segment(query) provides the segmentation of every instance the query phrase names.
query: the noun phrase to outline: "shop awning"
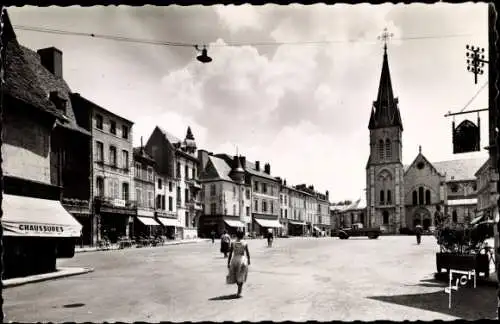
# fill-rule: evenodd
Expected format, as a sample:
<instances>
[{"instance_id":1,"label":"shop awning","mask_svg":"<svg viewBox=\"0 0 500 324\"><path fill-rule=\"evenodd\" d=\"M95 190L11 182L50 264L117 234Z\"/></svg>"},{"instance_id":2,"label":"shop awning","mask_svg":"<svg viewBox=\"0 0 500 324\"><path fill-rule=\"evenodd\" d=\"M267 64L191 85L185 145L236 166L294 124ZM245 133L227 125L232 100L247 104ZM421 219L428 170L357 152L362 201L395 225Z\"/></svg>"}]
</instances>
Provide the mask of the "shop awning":
<instances>
[{"instance_id":1,"label":"shop awning","mask_svg":"<svg viewBox=\"0 0 500 324\"><path fill-rule=\"evenodd\" d=\"M476 205L477 203L477 198L471 198L469 199L458 199L448 200L447 205L449 206L468 205Z\"/></svg>"},{"instance_id":2,"label":"shop awning","mask_svg":"<svg viewBox=\"0 0 500 324\"><path fill-rule=\"evenodd\" d=\"M322 231L319 227L315 226L313 226L313 229L319 232L323 232Z\"/></svg>"},{"instance_id":3,"label":"shop awning","mask_svg":"<svg viewBox=\"0 0 500 324\"><path fill-rule=\"evenodd\" d=\"M236 220L224 220L224 221L228 226L238 228L244 228L245 226L245 224L240 221Z\"/></svg>"},{"instance_id":4,"label":"shop awning","mask_svg":"<svg viewBox=\"0 0 500 324\"><path fill-rule=\"evenodd\" d=\"M137 219L145 225L149 225L154 226L160 225L159 223L154 220L154 218L148 217L137 217Z\"/></svg>"},{"instance_id":5,"label":"shop awning","mask_svg":"<svg viewBox=\"0 0 500 324\"><path fill-rule=\"evenodd\" d=\"M273 220L261 219L255 218L255 220L260 226L268 228L278 228L282 227L278 220Z\"/></svg>"},{"instance_id":6,"label":"shop awning","mask_svg":"<svg viewBox=\"0 0 500 324\"><path fill-rule=\"evenodd\" d=\"M3 215L1 221L4 231L4 236L20 236L43 237L80 237L82 226L70 213L65 210L60 201L43 199L21 196L4 194L2 203Z\"/></svg>"},{"instance_id":7,"label":"shop awning","mask_svg":"<svg viewBox=\"0 0 500 324\"><path fill-rule=\"evenodd\" d=\"M158 217L158 220L162 225L167 226L177 226L177 219L172 218Z\"/></svg>"},{"instance_id":8,"label":"shop awning","mask_svg":"<svg viewBox=\"0 0 500 324\"><path fill-rule=\"evenodd\" d=\"M289 220L288 223L294 225L298 225L302 226L306 225L304 222L296 221Z\"/></svg>"}]
</instances>

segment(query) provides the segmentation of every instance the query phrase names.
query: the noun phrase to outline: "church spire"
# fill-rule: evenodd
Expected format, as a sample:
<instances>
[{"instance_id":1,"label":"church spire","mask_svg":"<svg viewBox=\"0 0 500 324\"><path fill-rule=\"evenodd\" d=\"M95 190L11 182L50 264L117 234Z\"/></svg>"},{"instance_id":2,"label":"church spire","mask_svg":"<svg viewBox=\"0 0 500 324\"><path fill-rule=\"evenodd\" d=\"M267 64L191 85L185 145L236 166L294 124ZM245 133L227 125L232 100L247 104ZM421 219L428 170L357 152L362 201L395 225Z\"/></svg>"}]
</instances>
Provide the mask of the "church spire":
<instances>
[{"instance_id":1,"label":"church spire","mask_svg":"<svg viewBox=\"0 0 500 324\"><path fill-rule=\"evenodd\" d=\"M384 40L384 50L382 68L378 91L377 100L373 102L373 106L370 118L369 129L394 126L398 126L402 129L402 123L400 113L398 106L398 98L395 98L393 92L387 52L387 39L393 35L389 34L385 28L384 33L378 38Z\"/></svg>"}]
</instances>

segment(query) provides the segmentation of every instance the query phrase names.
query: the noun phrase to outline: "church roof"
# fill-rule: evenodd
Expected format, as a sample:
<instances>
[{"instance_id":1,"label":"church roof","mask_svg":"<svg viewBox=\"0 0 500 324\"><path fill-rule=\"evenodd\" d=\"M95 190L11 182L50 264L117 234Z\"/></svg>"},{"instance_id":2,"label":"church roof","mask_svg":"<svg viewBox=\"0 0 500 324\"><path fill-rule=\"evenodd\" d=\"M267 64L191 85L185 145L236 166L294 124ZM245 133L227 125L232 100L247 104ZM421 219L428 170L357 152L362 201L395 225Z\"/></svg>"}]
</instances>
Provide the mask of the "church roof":
<instances>
[{"instance_id":1,"label":"church roof","mask_svg":"<svg viewBox=\"0 0 500 324\"><path fill-rule=\"evenodd\" d=\"M383 63L378 91L377 100L373 102L369 124L369 129L374 129L383 127L398 126L403 129L401 117L398 105L398 98L394 97L389 67L386 47L384 47Z\"/></svg>"},{"instance_id":2,"label":"church roof","mask_svg":"<svg viewBox=\"0 0 500 324\"><path fill-rule=\"evenodd\" d=\"M475 174L484 164L488 159L488 157L483 157L481 158L474 158L458 159L435 162L430 162L436 169L441 174L446 176L446 181L475 180ZM404 165L404 173L408 170L411 165Z\"/></svg>"}]
</instances>

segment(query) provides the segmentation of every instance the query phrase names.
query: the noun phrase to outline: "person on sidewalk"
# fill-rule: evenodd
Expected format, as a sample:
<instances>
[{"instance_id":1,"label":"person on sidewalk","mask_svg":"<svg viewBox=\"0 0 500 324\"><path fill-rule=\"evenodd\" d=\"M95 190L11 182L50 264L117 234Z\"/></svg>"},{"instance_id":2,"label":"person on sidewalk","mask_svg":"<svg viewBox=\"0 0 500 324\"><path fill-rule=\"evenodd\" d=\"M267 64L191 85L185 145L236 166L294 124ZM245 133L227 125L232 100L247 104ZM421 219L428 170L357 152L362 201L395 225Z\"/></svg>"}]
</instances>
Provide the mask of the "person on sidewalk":
<instances>
[{"instance_id":1,"label":"person on sidewalk","mask_svg":"<svg viewBox=\"0 0 500 324\"><path fill-rule=\"evenodd\" d=\"M418 246L421 242L421 238L423 230L422 226L420 225L416 225L415 230L415 232Z\"/></svg>"},{"instance_id":2,"label":"person on sidewalk","mask_svg":"<svg viewBox=\"0 0 500 324\"><path fill-rule=\"evenodd\" d=\"M214 230L212 230L211 233L212 244L216 243L215 242L215 238L216 234Z\"/></svg>"},{"instance_id":3,"label":"person on sidewalk","mask_svg":"<svg viewBox=\"0 0 500 324\"><path fill-rule=\"evenodd\" d=\"M228 261L228 265L229 273L226 278L226 284L235 284L236 282L238 288L237 293L237 297L241 297L243 285L246 282L248 274L248 268L250 264L250 255L247 242L243 241L244 235L244 231L238 230L235 241L231 243Z\"/></svg>"},{"instance_id":4,"label":"person on sidewalk","mask_svg":"<svg viewBox=\"0 0 500 324\"><path fill-rule=\"evenodd\" d=\"M221 253L225 254L224 255L224 258L227 258L230 248L231 239L226 230L224 230L223 234L221 237Z\"/></svg>"},{"instance_id":5,"label":"person on sidewalk","mask_svg":"<svg viewBox=\"0 0 500 324\"><path fill-rule=\"evenodd\" d=\"M274 238L273 231L272 229L268 229L267 237L268 247L272 247L273 240Z\"/></svg>"}]
</instances>

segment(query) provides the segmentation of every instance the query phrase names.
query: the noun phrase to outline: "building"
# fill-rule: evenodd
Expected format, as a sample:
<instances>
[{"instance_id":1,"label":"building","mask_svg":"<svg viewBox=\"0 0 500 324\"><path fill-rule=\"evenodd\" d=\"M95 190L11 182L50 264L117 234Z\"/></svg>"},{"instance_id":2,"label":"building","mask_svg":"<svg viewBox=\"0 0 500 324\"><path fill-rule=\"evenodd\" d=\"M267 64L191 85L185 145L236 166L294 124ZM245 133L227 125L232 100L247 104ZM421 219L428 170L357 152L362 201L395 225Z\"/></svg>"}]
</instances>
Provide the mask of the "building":
<instances>
[{"instance_id":1,"label":"building","mask_svg":"<svg viewBox=\"0 0 500 324\"><path fill-rule=\"evenodd\" d=\"M487 158L461 159L431 163L422 153L421 149L411 165L405 167L402 162L403 127L398 98L394 96L388 62L387 46L384 46L382 69L377 99L373 103L368 127L370 134L370 153L366 168L366 176L367 188L366 194L367 208L367 226L380 226L382 230L391 233L396 233L404 228L413 229L418 223L427 229L435 223L434 214L437 205L443 205L445 213L449 214L456 223L464 222L474 211L476 203L476 191L474 174Z\"/></svg>"},{"instance_id":2,"label":"building","mask_svg":"<svg viewBox=\"0 0 500 324\"><path fill-rule=\"evenodd\" d=\"M174 178L172 178L165 174L163 174L157 165L155 170L157 185L155 188L156 205L155 206L155 215L156 219L162 226L160 232L169 239L175 239L176 235L176 228L178 227L177 214L176 192L177 182Z\"/></svg>"},{"instance_id":3,"label":"building","mask_svg":"<svg viewBox=\"0 0 500 324\"><path fill-rule=\"evenodd\" d=\"M112 243L116 242L122 237L130 238L131 230L137 211L135 200L135 192L133 188L133 157L132 130L133 122L122 117L96 104L77 93L72 95L72 102L81 115L87 115L91 122L93 143L92 148L93 167L92 172L93 183L92 187L93 207L93 244L104 239L109 239Z\"/></svg>"},{"instance_id":4,"label":"building","mask_svg":"<svg viewBox=\"0 0 500 324\"><path fill-rule=\"evenodd\" d=\"M162 190L164 185L163 180L155 176L155 162L153 158L146 153L142 145L133 149L134 177L134 183L137 212L137 217L135 217L133 224L133 232L134 237L145 237L154 236L160 234L159 229L161 226L155 219L155 209L165 209L165 195L155 195L155 186L157 186L158 190Z\"/></svg>"},{"instance_id":5,"label":"building","mask_svg":"<svg viewBox=\"0 0 500 324\"><path fill-rule=\"evenodd\" d=\"M252 203L251 212L252 218L251 223L247 224L247 231L262 235L266 234L271 229L276 236L281 226L279 221L280 209L279 201L280 181L271 175L271 166L267 162L262 169L260 161L253 163L247 160L246 157L241 157L241 161L242 167L245 171L245 184L251 186L251 199ZM233 158L225 154L217 154L214 156L224 159L228 165L232 165Z\"/></svg>"},{"instance_id":6,"label":"building","mask_svg":"<svg viewBox=\"0 0 500 324\"><path fill-rule=\"evenodd\" d=\"M289 230L288 228L289 220L288 218L290 209L290 188L286 185L286 180L281 180L278 176L276 179L280 181L280 216L279 220L282 227L280 230L282 236L283 235L287 234L288 236Z\"/></svg>"},{"instance_id":7,"label":"building","mask_svg":"<svg viewBox=\"0 0 500 324\"><path fill-rule=\"evenodd\" d=\"M494 219L495 213L497 209L497 202L499 197L497 191L497 183L499 178L498 173L492 164L490 157L481 167L475 174L476 178L477 188L477 217L483 216L487 219Z\"/></svg>"},{"instance_id":8,"label":"building","mask_svg":"<svg viewBox=\"0 0 500 324\"><path fill-rule=\"evenodd\" d=\"M365 226L369 226L366 221L366 216L367 206L365 197L364 192L360 198L347 205L340 205L336 210L340 221L341 227L349 227L356 223L360 223Z\"/></svg>"},{"instance_id":9,"label":"building","mask_svg":"<svg viewBox=\"0 0 500 324\"><path fill-rule=\"evenodd\" d=\"M331 232L331 223L330 210L329 193L327 190L325 194L317 193L316 194L318 210L318 214L317 218L316 223L313 224L313 228L315 228L323 234L323 235L330 236Z\"/></svg>"},{"instance_id":10,"label":"building","mask_svg":"<svg viewBox=\"0 0 500 324\"><path fill-rule=\"evenodd\" d=\"M46 70L40 56L19 44L7 13L2 11L3 28L1 38L3 49L1 53L5 69L3 93L2 154L3 186L2 198L3 258L4 263L2 279L55 271L57 258L74 256L76 240L81 236L82 226L63 206L60 200L64 197L86 197L72 187L65 194L61 179L67 169L59 155L65 146L51 147L53 134L59 135L65 132L57 128L66 127L71 136L78 137L84 142L88 135L77 126L68 106L62 105L51 92L61 90L62 79ZM68 150L67 154L73 154L75 150ZM62 91L61 96L67 95L67 91ZM75 158L67 156L71 161Z\"/></svg>"},{"instance_id":11,"label":"building","mask_svg":"<svg viewBox=\"0 0 500 324\"><path fill-rule=\"evenodd\" d=\"M199 164L196 152L197 150L195 140L190 128L188 127L185 139L181 140L157 126L156 126L145 147L146 151L156 162L159 174L168 179L175 179L177 221L175 224L166 218L160 220L171 227L175 227L175 236L179 238L188 239L197 237L197 223L202 211L202 206L200 198L200 192L201 186L198 178Z\"/></svg>"},{"instance_id":12,"label":"building","mask_svg":"<svg viewBox=\"0 0 500 324\"><path fill-rule=\"evenodd\" d=\"M199 222L199 234L207 238L213 230L219 237L225 229L229 234L235 234L237 230L246 230L251 220L251 188L249 184L245 184L245 172L242 166L242 157L234 156L231 164L229 164L222 158L216 156L204 150L200 150L198 153L203 168L200 173L200 180L202 187L203 212Z\"/></svg>"},{"instance_id":13,"label":"building","mask_svg":"<svg viewBox=\"0 0 500 324\"><path fill-rule=\"evenodd\" d=\"M305 219L306 211L306 198L309 194L292 186L287 186L289 198L289 216L287 224L287 234L291 236L301 236L306 235L307 231ZM286 186L286 183L283 184Z\"/></svg>"}]
</instances>

